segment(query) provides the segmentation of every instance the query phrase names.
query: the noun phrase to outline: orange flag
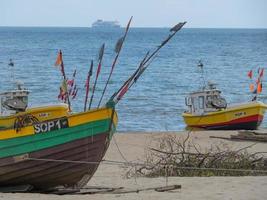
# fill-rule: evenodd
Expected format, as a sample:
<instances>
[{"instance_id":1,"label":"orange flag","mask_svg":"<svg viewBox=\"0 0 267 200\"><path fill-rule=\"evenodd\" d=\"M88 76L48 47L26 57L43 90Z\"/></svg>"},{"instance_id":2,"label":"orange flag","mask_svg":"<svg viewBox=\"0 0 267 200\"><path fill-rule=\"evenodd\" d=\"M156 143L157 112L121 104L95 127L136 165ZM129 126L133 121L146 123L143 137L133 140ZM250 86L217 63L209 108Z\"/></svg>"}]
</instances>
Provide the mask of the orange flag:
<instances>
[{"instance_id":1,"label":"orange flag","mask_svg":"<svg viewBox=\"0 0 267 200\"><path fill-rule=\"evenodd\" d=\"M249 87L251 92L254 92L254 84L250 84L250 86Z\"/></svg>"},{"instance_id":2,"label":"orange flag","mask_svg":"<svg viewBox=\"0 0 267 200\"><path fill-rule=\"evenodd\" d=\"M55 64L55 66L60 66L62 63L62 54L61 50L60 50L57 57Z\"/></svg>"},{"instance_id":3,"label":"orange flag","mask_svg":"<svg viewBox=\"0 0 267 200\"><path fill-rule=\"evenodd\" d=\"M259 95L262 91L262 83L258 83L257 88L257 92Z\"/></svg>"}]
</instances>

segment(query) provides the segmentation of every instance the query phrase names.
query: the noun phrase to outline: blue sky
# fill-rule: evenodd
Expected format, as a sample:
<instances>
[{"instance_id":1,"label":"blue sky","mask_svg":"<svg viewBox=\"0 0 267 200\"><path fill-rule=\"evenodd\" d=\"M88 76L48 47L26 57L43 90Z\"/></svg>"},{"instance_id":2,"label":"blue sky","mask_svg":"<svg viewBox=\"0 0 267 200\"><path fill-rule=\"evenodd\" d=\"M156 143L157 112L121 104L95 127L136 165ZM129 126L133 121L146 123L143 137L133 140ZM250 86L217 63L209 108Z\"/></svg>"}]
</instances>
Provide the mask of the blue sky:
<instances>
[{"instance_id":1,"label":"blue sky","mask_svg":"<svg viewBox=\"0 0 267 200\"><path fill-rule=\"evenodd\" d=\"M63 26L86 27L90 26L96 19L113 20L117 20L124 26L132 14L134 18L132 25L136 27L162 27L171 26L178 21L188 21L187 27L231 28L267 28L267 0L0 0L0 26Z\"/></svg>"}]
</instances>

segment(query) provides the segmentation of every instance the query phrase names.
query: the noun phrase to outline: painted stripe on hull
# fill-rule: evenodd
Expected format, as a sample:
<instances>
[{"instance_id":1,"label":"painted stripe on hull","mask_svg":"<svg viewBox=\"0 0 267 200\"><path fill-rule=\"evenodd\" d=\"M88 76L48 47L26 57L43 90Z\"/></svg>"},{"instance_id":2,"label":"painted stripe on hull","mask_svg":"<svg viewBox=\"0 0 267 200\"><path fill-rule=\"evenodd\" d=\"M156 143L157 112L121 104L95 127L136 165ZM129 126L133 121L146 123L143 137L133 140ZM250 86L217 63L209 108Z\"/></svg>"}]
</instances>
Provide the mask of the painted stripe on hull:
<instances>
[{"instance_id":1,"label":"painted stripe on hull","mask_svg":"<svg viewBox=\"0 0 267 200\"><path fill-rule=\"evenodd\" d=\"M263 119L263 116L261 115L252 115L254 116L245 117L230 121L229 122L205 125L201 125L195 126L193 127L203 128L213 130L238 130L242 129L247 130L253 130L257 129L260 125Z\"/></svg>"},{"instance_id":2,"label":"painted stripe on hull","mask_svg":"<svg viewBox=\"0 0 267 200\"><path fill-rule=\"evenodd\" d=\"M40 134L37 134L29 136L21 137L5 140L0 140L0 158L28 153L48 148L68 142L87 137L96 135L108 131L111 120L107 119L105 120L101 120L73 127L58 130Z\"/></svg>"},{"instance_id":3,"label":"painted stripe on hull","mask_svg":"<svg viewBox=\"0 0 267 200\"><path fill-rule=\"evenodd\" d=\"M6 158L0 159L0 163L5 163L0 169L0 185L7 185L30 184L38 188L43 188L54 187L60 185L75 185L84 175L89 174L89 179L93 175L99 164L95 164L87 165L89 164L69 163L26 160L17 163L11 162L14 159ZM109 144L109 133L102 133L95 136L90 136L82 139L56 146L52 148L46 149L36 152L30 153L28 157L47 159L56 159L95 162L100 162L102 159Z\"/></svg>"}]
</instances>

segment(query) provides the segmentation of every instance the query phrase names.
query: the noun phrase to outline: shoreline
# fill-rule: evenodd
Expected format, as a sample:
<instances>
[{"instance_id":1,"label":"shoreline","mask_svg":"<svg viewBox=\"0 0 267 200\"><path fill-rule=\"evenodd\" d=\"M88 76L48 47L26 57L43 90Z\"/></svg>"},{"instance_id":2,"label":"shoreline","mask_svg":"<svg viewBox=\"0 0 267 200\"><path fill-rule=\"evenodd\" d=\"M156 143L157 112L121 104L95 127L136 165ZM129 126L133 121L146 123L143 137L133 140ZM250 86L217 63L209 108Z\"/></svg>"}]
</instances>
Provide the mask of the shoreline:
<instances>
[{"instance_id":1,"label":"shoreline","mask_svg":"<svg viewBox=\"0 0 267 200\"><path fill-rule=\"evenodd\" d=\"M146 178L142 177L130 178L126 178L127 167L122 165L118 165L101 163L95 174L87 185L90 186L113 187L123 187L131 190L152 187L160 187L175 184L180 184L183 188L168 192L145 191L137 193L119 194L104 194L82 195L66 195L36 194L26 193L8 194L0 193L0 197L4 199L26 200L27 199L55 199L55 200L79 198L81 200L90 198L94 200L107 199L156 199L168 200L173 199L196 199L200 200L219 199L233 199L237 200L248 199L265 199L267 195L266 185L267 187L267 176L253 176L235 177L231 176L225 177L221 176L203 177L170 177ZM165 135L175 135L179 137L185 137L187 132L185 131L172 132L125 132L115 133L104 158L106 160L125 162L141 162L144 157L146 149L153 144L153 140L161 137ZM228 136L238 132L234 131L199 131L190 133L193 140L198 142L201 147L207 147L211 145L223 143L237 149L253 144L255 142L239 141L233 141L218 139L212 139L208 137L212 135ZM266 151L267 143L259 143L249 148L249 152Z\"/></svg>"}]
</instances>

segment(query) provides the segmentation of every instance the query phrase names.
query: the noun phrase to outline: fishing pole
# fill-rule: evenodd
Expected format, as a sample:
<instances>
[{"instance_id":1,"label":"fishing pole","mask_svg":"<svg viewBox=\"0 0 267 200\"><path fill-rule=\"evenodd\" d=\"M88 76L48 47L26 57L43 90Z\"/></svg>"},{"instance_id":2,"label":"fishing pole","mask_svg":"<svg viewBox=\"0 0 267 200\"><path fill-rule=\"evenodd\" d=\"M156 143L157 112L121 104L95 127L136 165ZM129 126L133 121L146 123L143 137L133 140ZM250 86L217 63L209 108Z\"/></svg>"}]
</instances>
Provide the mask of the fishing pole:
<instances>
[{"instance_id":1,"label":"fishing pole","mask_svg":"<svg viewBox=\"0 0 267 200\"><path fill-rule=\"evenodd\" d=\"M148 52L142 61L141 62L139 66L132 76L128 79L118 91L114 93L110 99L111 100L115 100L113 99L117 96L116 100L114 101L115 103L116 104L123 96L132 86L138 79L143 73L151 63L154 59L161 48L166 45L169 41L186 23L187 22L183 22L179 23L169 30L172 32L154 51L150 56L148 56Z\"/></svg>"},{"instance_id":2,"label":"fishing pole","mask_svg":"<svg viewBox=\"0 0 267 200\"><path fill-rule=\"evenodd\" d=\"M90 84L90 77L92 76L93 64L93 60L91 60L91 63L90 68L88 72L85 86L86 88L86 92L84 106L84 110L85 112L87 108L88 94L89 96Z\"/></svg>"},{"instance_id":3,"label":"fishing pole","mask_svg":"<svg viewBox=\"0 0 267 200\"><path fill-rule=\"evenodd\" d=\"M139 71L141 67L142 67L144 62L148 56L149 55L149 51L148 51L145 56L140 63L138 68L136 70L124 83L120 88L119 90L112 95L110 99L114 99L115 96L128 85L129 82L133 80L131 79L135 79L134 78Z\"/></svg>"},{"instance_id":4,"label":"fishing pole","mask_svg":"<svg viewBox=\"0 0 267 200\"><path fill-rule=\"evenodd\" d=\"M117 41L115 48L116 55L112 64L111 70L108 78L104 88L100 99L97 107L98 109L101 103L109 82L113 72L115 66L118 58L120 54L122 47L128 32L131 22L133 17L131 17L126 27L124 35Z\"/></svg>"},{"instance_id":5,"label":"fishing pole","mask_svg":"<svg viewBox=\"0 0 267 200\"><path fill-rule=\"evenodd\" d=\"M104 51L105 47L105 43L103 43L99 51L98 58L98 65L95 81L93 87L92 94L90 100L89 107L88 109L90 110L92 103L93 99L96 86L99 74L100 74L102 62Z\"/></svg>"}]
</instances>

